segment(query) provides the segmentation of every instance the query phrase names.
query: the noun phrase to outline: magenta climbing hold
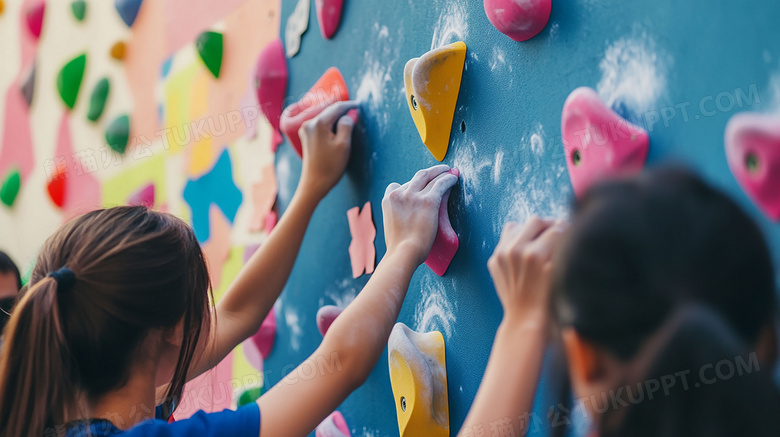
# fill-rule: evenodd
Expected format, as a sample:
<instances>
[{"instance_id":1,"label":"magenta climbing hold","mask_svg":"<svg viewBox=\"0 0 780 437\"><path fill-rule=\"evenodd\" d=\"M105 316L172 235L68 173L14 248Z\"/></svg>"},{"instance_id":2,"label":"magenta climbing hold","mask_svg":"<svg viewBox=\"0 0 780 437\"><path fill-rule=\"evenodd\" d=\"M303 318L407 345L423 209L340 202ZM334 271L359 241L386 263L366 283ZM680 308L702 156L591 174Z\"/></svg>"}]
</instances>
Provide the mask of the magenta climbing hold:
<instances>
[{"instance_id":1,"label":"magenta climbing hold","mask_svg":"<svg viewBox=\"0 0 780 437\"><path fill-rule=\"evenodd\" d=\"M335 34L338 29L340 24L344 0L315 0L317 16L321 32L324 38L329 39Z\"/></svg>"},{"instance_id":2,"label":"magenta climbing hold","mask_svg":"<svg viewBox=\"0 0 780 437\"><path fill-rule=\"evenodd\" d=\"M341 412L335 411L324 420L316 429L315 436L318 437L351 437L351 433L347 424Z\"/></svg>"},{"instance_id":3,"label":"magenta climbing hold","mask_svg":"<svg viewBox=\"0 0 780 437\"><path fill-rule=\"evenodd\" d=\"M298 133L302 125L318 115L332 103L349 100L349 92L341 72L336 67L330 67L313 87L298 102L291 105L284 110L280 122L280 129L287 137L299 156L303 154L301 141ZM351 117L356 120L357 112L352 112Z\"/></svg>"},{"instance_id":4,"label":"magenta climbing hold","mask_svg":"<svg viewBox=\"0 0 780 437\"><path fill-rule=\"evenodd\" d=\"M343 308L331 305L326 305L319 309L316 315L316 323L319 331L324 337L327 332L329 328L338 316L343 312Z\"/></svg>"},{"instance_id":5,"label":"magenta climbing hold","mask_svg":"<svg viewBox=\"0 0 780 437\"><path fill-rule=\"evenodd\" d=\"M257 332L251 338L252 341L256 346L264 359L268 357L273 347L275 340L277 327L275 313L273 309L272 309Z\"/></svg>"},{"instance_id":6,"label":"magenta climbing hold","mask_svg":"<svg viewBox=\"0 0 780 437\"><path fill-rule=\"evenodd\" d=\"M274 129L272 147L274 151L283 141L280 129L280 121L282 114L284 100L288 84L288 69L282 41L277 39L266 46L261 53L256 64L255 74L258 102L262 111Z\"/></svg>"},{"instance_id":7,"label":"magenta climbing hold","mask_svg":"<svg viewBox=\"0 0 780 437\"><path fill-rule=\"evenodd\" d=\"M155 188L154 184L149 184L136 192L129 197L127 201L128 205L133 206L144 206L148 208L152 208L155 203Z\"/></svg>"},{"instance_id":8,"label":"magenta climbing hold","mask_svg":"<svg viewBox=\"0 0 780 437\"><path fill-rule=\"evenodd\" d=\"M37 39L39 38L42 32L43 23L45 12L46 4L44 0L35 2L29 6L26 12L26 20L28 28L32 35Z\"/></svg>"},{"instance_id":9,"label":"magenta climbing hold","mask_svg":"<svg viewBox=\"0 0 780 437\"><path fill-rule=\"evenodd\" d=\"M645 130L629 122L607 106L592 88L582 87L573 91L564 104L561 126L567 166L575 194L579 197L596 181L605 177L611 177L639 172L643 167L649 150L649 137Z\"/></svg>"},{"instance_id":10,"label":"magenta climbing hold","mask_svg":"<svg viewBox=\"0 0 780 437\"><path fill-rule=\"evenodd\" d=\"M500 31L515 41L526 41L541 33L548 23L552 10L551 0L484 0L484 9L491 23Z\"/></svg>"},{"instance_id":11,"label":"magenta climbing hold","mask_svg":"<svg viewBox=\"0 0 780 437\"><path fill-rule=\"evenodd\" d=\"M439 276L443 276L446 272L456 253L459 247L459 239L450 222L448 211L448 203L451 191L448 191L443 197L439 212L439 225L432 249L425 263L433 272ZM448 172L458 177L461 175L458 169L452 169Z\"/></svg>"},{"instance_id":12,"label":"magenta climbing hold","mask_svg":"<svg viewBox=\"0 0 780 437\"><path fill-rule=\"evenodd\" d=\"M780 221L780 116L748 112L734 115L729 122L726 129L725 140L727 159L732 172L741 186L766 215L774 221Z\"/></svg>"}]
</instances>

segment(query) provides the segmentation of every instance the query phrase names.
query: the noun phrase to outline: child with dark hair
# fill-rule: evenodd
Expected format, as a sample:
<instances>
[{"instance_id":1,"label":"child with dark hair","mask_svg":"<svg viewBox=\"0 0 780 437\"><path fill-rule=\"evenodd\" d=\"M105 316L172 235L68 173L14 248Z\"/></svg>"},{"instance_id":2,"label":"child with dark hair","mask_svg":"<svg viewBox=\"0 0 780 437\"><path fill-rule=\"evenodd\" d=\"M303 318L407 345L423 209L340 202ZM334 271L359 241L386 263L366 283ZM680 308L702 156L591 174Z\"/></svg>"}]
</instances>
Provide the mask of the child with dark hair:
<instances>
[{"instance_id":1,"label":"child with dark hair","mask_svg":"<svg viewBox=\"0 0 780 437\"><path fill-rule=\"evenodd\" d=\"M463 429L509 416L521 434L527 424L516 419L530 410L550 327L557 321L568 362L570 379L579 406L592 417L594 435L679 436L780 435L780 398L770 376L777 357L777 337L775 333L776 295L770 252L758 227L730 198L702 182L697 176L678 168L658 168L635 177L611 181L595 186L577 203L570 228L564 233L564 226L533 218L524 226L508 225L489 265L506 311L483 382Z\"/></svg>"},{"instance_id":2,"label":"child with dark hair","mask_svg":"<svg viewBox=\"0 0 780 437\"><path fill-rule=\"evenodd\" d=\"M386 191L383 207L387 252L365 288L331 326L317 351L286 378L254 403L232 411L209 414L197 413L191 418L170 424L166 422L186 382L219 363L234 347L257 331L285 285L309 221L318 203L341 178L350 154L353 121L345 114L357 105L353 102L335 103L301 128L304 153L302 177L289 207L263 247L250 260L216 306L211 306L210 283L205 261L192 229L176 217L138 207L121 207L91 212L64 225L42 247L28 287L21 297L8 325L0 361L0 437L57 435L98 437L119 434L131 436L306 436L365 381L382 354L405 297L413 273L430 252L438 226L438 214L443 196L458 181L446 165L420 171L407 185L392 184ZM336 371L310 373L310 365L336 358ZM165 408L155 418L151 412L160 404Z\"/></svg>"},{"instance_id":3,"label":"child with dark hair","mask_svg":"<svg viewBox=\"0 0 780 437\"><path fill-rule=\"evenodd\" d=\"M9 318L18 293L21 288L22 284L20 273L16 265L5 252L0 251L0 336L2 336L2 332Z\"/></svg>"}]
</instances>

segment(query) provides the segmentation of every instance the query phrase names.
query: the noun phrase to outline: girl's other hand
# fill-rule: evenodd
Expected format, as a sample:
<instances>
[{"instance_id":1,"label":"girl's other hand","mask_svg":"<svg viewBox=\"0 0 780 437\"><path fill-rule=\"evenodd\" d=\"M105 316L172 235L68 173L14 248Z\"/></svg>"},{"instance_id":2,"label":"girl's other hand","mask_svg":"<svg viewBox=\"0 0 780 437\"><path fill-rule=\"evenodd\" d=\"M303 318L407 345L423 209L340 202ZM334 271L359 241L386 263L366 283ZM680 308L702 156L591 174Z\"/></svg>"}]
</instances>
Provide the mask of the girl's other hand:
<instances>
[{"instance_id":1,"label":"girl's other hand","mask_svg":"<svg viewBox=\"0 0 780 437\"><path fill-rule=\"evenodd\" d=\"M300 186L307 192L313 194L319 199L323 198L339 181L345 171L350 155L354 122L347 112L358 107L357 103L352 101L334 103L316 117L303 124L299 132L302 143L303 155L303 167Z\"/></svg>"},{"instance_id":2,"label":"girl's other hand","mask_svg":"<svg viewBox=\"0 0 780 437\"><path fill-rule=\"evenodd\" d=\"M429 256L438 228L438 218L443 196L457 183L458 177L448 172L451 168L443 164L426 169L418 171L412 180L402 186L396 183L390 184L387 189L382 203L384 219L385 236L388 254L398 250L406 250L418 266Z\"/></svg>"},{"instance_id":3,"label":"girl's other hand","mask_svg":"<svg viewBox=\"0 0 780 437\"><path fill-rule=\"evenodd\" d=\"M532 320L545 322L548 318L551 283L552 259L561 242L566 223L559 221L544 220L534 216L523 225L516 223L509 223L505 226L500 240L488 263L488 267L493 278L497 293L504 309L505 320L526 321Z\"/></svg>"}]
</instances>

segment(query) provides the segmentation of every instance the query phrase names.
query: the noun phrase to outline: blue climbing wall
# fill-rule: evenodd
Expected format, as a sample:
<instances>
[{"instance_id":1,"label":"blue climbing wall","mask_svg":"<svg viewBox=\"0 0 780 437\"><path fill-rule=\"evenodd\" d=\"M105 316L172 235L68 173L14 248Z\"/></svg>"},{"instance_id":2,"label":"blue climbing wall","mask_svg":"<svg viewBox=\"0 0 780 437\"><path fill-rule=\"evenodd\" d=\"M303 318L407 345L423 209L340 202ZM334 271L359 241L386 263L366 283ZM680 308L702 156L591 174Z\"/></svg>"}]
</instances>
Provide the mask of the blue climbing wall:
<instances>
[{"instance_id":1,"label":"blue climbing wall","mask_svg":"<svg viewBox=\"0 0 780 437\"><path fill-rule=\"evenodd\" d=\"M724 129L731 115L741 111L773 111L778 108L780 79L780 3L775 0L705 0L633 2L622 0L554 0L551 20L544 32L528 42L516 43L490 25L480 0L346 0L341 28L332 41L321 38L312 4L309 29L303 38L300 53L290 60L289 104L303 95L328 67L337 66L343 73L352 97L362 101L362 118L347 175L316 212L286 290L275 308L280 321L276 347L265 364L269 385L276 382L316 349L321 339L314 320L320 305L348 303L369 278L351 279L347 209L371 201L376 224L378 259L385 252L380 203L387 184L409 180L418 169L437 164L420 140L406 105L402 73L406 61L445 43L462 40L468 44L468 54L446 163L460 168L463 177L449 204L453 223L462 243L448 274L440 279L424 266L417 271L399 319L417 331L441 330L446 340L451 430L458 431L478 388L502 312L486 266L505 220L525 220L529 215L566 216L572 195L560 133L561 110L568 94L580 85L597 89L607 103L651 133L650 165L669 160L682 161L699 170L707 179L726 190L754 215L769 236L777 259L780 254L780 226L767 220L742 191L728 169L723 146ZM364 386L348 398L340 409L355 435L390 436L399 434L385 354ZM289 144L281 146L277 159L281 210L288 205L300 174L301 162ZM537 435L549 435L548 409L558 401L554 358L550 354L535 411ZM282 0L282 30L297 1Z\"/></svg>"}]
</instances>

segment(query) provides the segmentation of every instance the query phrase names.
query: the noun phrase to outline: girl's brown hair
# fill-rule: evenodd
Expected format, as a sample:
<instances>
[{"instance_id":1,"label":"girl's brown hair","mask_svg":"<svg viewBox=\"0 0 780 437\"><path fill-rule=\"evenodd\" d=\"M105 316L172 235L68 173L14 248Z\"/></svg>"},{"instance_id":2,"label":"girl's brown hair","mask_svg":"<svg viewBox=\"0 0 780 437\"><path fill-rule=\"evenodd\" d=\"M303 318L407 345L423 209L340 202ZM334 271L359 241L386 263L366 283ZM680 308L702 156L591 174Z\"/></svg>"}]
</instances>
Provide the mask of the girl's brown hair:
<instances>
[{"instance_id":1,"label":"girl's brown hair","mask_svg":"<svg viewBox=\"0 0 780 437\"><path fill-rule=\"evenodd\" d=\"M142 207L118 207L89 213L62 226L42 247L28 287L23 293L6 328L0 356L0 436L41 436L48 427L61 425L82 415L86 404L125 384L141 344L152 329L174 328L182 322L184 335L175 371L166 396L166 406L170 409L174 400L180 397L203 327L211 324L211 287L204 257L192 230L182 221L171 215L152 211ZM48 274L65 267L74 272L75 280L73 286L58 291L58 282Z\"/></svg>"}]
</instances>

